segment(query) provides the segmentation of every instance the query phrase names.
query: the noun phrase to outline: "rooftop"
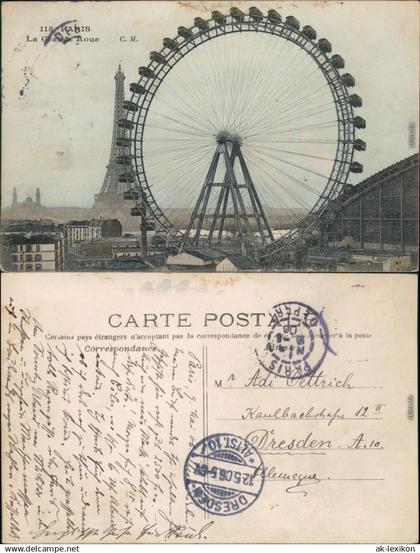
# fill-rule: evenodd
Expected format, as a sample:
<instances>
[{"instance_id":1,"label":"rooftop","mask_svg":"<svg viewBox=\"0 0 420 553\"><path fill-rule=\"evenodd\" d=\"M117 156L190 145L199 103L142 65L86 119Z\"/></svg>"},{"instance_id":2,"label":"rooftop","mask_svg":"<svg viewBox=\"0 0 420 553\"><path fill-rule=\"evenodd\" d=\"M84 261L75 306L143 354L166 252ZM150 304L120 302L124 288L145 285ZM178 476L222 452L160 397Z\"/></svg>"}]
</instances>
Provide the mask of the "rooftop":
<instances>
[{"instance_id":1,"label":"rooftop","mask_svg":"<svg viewBox=\"0 0 420 553\"><path fill-rule=\"evenodd\" d=\"M259 269L261 268L259 264L253 259L245 256L235 255L227 255L226 257L236 268L241 269Z\"/></svg>"},{"instance_id":2,"label":"rooftop","mask_svg":"<svg viewBox=\"0 0 420 553\"><path fill-rule=\"evenodd\" d=\"M337 201L345 203L351 200L358 194L363 194L375 187L385 180L402 172L413 167L418 167L418 154L413 155L408 157L387 167L365 179L352 187L346 189L338 196Z\"/></svg>"},{"instance_id":3,"label":"rooftop","mask_svg":"<svg viewBox=\"0 0 420 553\"><path fill-rule=\"evenodd\" d=\"M226 254L220 251L214 249L206 248L196 250L186 250L175 255L188 254L193 256L205 261L210 260L216 260L225 258Z\"/></svg>"},{"instance_id":4,"label":"rooftop","mask_svg":"<svg viewBox=\"0 0 420 553\"><path fill-rule=\"evenodd\" d=\"M106 265L106 270L111 270L122 271L126 270L129 271L133 271L142 270L147 268L147 266L141 259L128 256L121 256L117 258L107 262Z\"/></svg>"},{"instance_id":5,"label":"rooftop","mask_svg":"<svg viewBox=\"0 0 420 553\"><path fill-rule=\"evenodd\" d=\"M69 227L73 226L77 227L96 226L101 226L105 224L106 223L113 222L117 222L119 223L118 219L114 218L107 219L101 218L98 219L94 218L90 220L71 220L66 223L66 226Z\"/></svg>"},{"instance_id":6,"label":"rooftop","mask_svg":"<svg viewBox=\"0 0 420 553\"><path fill-rule=\"evenodd\" d=\"M63 239L61 233L38 234L30 233L24 234L9 234L4 236L5 240L7 240L9 244L19 245L44 244L53 244Z\"/></svg>"}]
</instances>

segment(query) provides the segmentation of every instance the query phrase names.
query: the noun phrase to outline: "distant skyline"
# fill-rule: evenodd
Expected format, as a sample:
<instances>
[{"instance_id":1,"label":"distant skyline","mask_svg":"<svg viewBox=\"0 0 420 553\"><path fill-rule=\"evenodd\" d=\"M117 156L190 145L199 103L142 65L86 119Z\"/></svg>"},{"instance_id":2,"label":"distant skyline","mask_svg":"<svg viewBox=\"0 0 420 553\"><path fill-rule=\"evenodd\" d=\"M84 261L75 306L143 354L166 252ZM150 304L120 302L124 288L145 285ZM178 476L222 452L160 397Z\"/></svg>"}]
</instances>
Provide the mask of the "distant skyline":
<instances>
[{"instance_id":1,"label":"distant skyline","mask_svg":"<svg viewBox=\"0 0 420 553\"><path fill-rule=\"evenodd\" d=\"M127 99L129 83L138 81L138 66L148 64L150 50L160 50L163 37L175 37L178 25L191 26L195 16L210 17L212 8L227 13L232 4L246 10L256 2L198 2L186 5L177 2L139 3L78 3L62 2L58 22L56 6L46 3L19 2L3 5L3 146L2 197L3 207L11 206L13 186L17 188L19 202L29 195L34 197L36 188L40 187L43 206L91 207L103 181L111 145L115 83L113 78L120 62L125 75L125 90ZM367 142L367 151L355 156L366 168L363 174L352 177L351 182L356 183L376 172L418 151L418 128L415 149L409 148L409 124L418 122L418 2L306 2L258 2L258 8L265 12L270 8L277 9L283 16L294 15L302 25L309 24L332 43L333 51L345 59L347 71L356 78L356 87L351 91L362 96L364 106L358 112L367 122L367 129L356 134ZM41 27L74 20L91 30L79 33L86 39L100 39L96 41L43 44L39 39L47 33L39 31Z\"/></svg>"}]
</instances>

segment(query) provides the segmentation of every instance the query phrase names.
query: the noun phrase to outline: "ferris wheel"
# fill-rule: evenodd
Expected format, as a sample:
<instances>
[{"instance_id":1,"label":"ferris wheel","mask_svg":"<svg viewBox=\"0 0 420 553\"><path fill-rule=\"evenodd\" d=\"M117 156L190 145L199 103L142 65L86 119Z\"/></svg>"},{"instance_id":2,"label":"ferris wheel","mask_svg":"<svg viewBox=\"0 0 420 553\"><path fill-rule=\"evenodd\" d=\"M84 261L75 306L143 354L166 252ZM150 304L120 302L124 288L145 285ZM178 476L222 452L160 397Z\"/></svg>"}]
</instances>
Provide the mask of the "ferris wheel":
<instances>
[{"instance_id":1,"label":"ferris wheel","mask_svg":"<svg viewBox=\"0 0 420 553\"><path fill-rule=\"evenodd\" d=\"M162 50L150 52L150 64L139 68L139 81L130 85L131 99L124 102L126 116L118 122L122 134L116 143L124 149L117 161L121 166L120 182L128 183L127 197L137 202L131 213L141 216L143 229L154 228L156 236L172 247L183 249L194 246L238 248L262 261L269 260L298 240L313 233L331 209L331 201L339 195L348 180L349 174L362 172L364 166L354 160L354 152L366 150L366 143L355 135L357 129L365 129L365 120L353 112L362 106L362 99L348 90L356 84L351 74L342 72L345 62L341 55L331 54L332 46L326 38L317 39L317 32L309 24L301 28L294 16L283 18L273 9L266 15L254 7L246 14L237 8L231 8L228 16L214 10L208 20L196 16L193 27L179 26L176 38L164 38Z\"/></svg>"}]
</instances>

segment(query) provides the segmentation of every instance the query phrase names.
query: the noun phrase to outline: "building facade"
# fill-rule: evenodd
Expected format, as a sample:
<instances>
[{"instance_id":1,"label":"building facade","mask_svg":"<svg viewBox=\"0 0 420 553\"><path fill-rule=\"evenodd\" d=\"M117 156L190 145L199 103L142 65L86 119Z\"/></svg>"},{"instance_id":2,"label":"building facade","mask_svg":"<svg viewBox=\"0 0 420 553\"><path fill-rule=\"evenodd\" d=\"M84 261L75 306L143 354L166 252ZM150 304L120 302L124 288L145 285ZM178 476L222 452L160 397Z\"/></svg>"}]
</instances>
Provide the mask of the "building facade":
<instances>
[{"instance_id":1,"label":"building facade","mask_svg":"<svg viewBox=\"0 0 420 553\"><path fill-rule=\"evenodd\" d=\"M65 243L63 233L37 234L28 233L24 235L20 234L11 234L3 236L3 251L4 269L12 271L22 271L26 272L43 271L60 271L64 270L65 255Z\"/></svg>"},{"instance_id":2,"label":"building facade","mask_svg":"<svg viewBox=\"0 0 420 553\"><path fill-rule=\"evenodd\" d=\"M115 260L120 257L135 257L137 258L144 257L145 253L144 253L140 238L136 237L123 237L121 238L116 238L112 239L112 256Z\"/></svg>"},{"instance_id":3,"label":"building facade","mask_svg":"<svg viewBox=\"0 0 420 553\"><path fill-rule=\"evenodd\" d=\"M377 173L353 187L347 187L334 203L332 220L327 224L324 230L323 240L328 246L393 253L418 253L419 195L418 170L418 155L415 154Z\"/></svg>"},{"instance_id":4,"label":"building facade","mask_svg":"<svg viewBox=\"0 0 420 553\"><path fill-rule=\"evenodd\" d=\"M105 238L119 237L122 233L122 228L120 222L116 219L91 219L93 220L71 221L66 224L67 242L69 248L80 242L88 242L98 240Z\"/></svg>"}]
</instances>

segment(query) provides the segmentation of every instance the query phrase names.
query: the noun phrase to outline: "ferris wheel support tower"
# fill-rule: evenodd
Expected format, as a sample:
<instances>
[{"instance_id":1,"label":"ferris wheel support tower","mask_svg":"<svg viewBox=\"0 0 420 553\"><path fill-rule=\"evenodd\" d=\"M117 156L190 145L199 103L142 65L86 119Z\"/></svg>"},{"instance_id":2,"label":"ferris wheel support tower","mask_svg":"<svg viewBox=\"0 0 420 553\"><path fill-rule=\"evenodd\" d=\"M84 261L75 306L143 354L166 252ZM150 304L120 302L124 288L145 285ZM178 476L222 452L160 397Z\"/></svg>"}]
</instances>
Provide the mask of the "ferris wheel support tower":
<instances>
[{"instance_id":1,"label":"ferris wheel support tower","mask_svg":"<svg viewBox=\"0 0 420 553\"><path fill-rule=\"evenodd\" d=\"M189 246L197 246L202 238L203 224L206 219L210 221L209 233L205 241L207 247L221 244L227 219L232 219L236 225L242 254L249 254L258 259L258 248L274 240L273 235L241 150L241 140L239 136L223 131L216 136L217 146L205 180L192 214L188 227L181 241L180 252ZM218 193L217 202L213 212L208 209L209 199L214 189ZM223 182L216 182L215 177L220 162L224 165L225 175ZM244 179L244 183L239 183L235 173L235 162L238 162ZM246 207L246 198L250 199L250 207Z\"/></svg>"}]
</instances>

